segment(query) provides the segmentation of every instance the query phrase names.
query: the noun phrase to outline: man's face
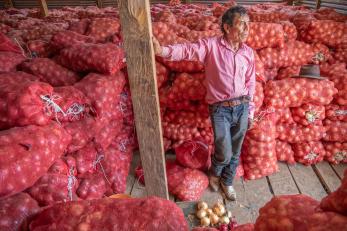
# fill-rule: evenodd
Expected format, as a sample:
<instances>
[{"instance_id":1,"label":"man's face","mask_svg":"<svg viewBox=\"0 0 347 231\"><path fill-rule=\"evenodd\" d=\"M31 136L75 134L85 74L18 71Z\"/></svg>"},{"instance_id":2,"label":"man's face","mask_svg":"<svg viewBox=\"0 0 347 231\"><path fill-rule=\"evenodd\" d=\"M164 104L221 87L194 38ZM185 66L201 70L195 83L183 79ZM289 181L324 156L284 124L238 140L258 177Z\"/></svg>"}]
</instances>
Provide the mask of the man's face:
<instances>
[{"instance_id":1,"label":"man's face","mask_svg":"<svg viewBox=\"0 0 347 231\"><path fill-rule=\"evenodd\" d=\"M248 15L244 15L240 16L240 14L237 14L234 19L234 25L230 25L226 24L223 25L225 30L227 39L234 42L244 42L247 40L249 33L249 24L250 20Z\"/></svg>"}]
</instances>

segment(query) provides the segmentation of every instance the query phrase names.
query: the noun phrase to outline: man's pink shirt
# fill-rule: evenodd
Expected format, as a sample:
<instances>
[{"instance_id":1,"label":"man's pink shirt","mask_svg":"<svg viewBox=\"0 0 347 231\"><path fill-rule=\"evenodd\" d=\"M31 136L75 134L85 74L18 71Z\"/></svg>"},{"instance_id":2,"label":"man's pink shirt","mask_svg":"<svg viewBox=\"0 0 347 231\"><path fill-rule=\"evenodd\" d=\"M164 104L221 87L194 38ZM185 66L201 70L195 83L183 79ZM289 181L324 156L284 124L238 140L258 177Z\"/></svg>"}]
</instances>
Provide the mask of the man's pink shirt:
<instances>
[{"instance_id":1,"label":"man's pink shirt","mask_svg":"<svg viewBox=\"0 0 347 231\"><path fill-rule=\"evenodd\" d=\"M255 91L255 63L253 50L243 43L236 52L232 50L231 46L227 43L223 37L214 37L212 38L202 39L195 43L191 43L179 44L167 46L163 46L163 51L161 56L172 61L179 60L198 60L205 65L205 71L206 75L205 84L207 90L206 99L207 104L211 104L246 95L250 96L251 98L249 114L249 118L253 118L255 108L253 100L253 96Z\"/></svg>"}]
</instances>

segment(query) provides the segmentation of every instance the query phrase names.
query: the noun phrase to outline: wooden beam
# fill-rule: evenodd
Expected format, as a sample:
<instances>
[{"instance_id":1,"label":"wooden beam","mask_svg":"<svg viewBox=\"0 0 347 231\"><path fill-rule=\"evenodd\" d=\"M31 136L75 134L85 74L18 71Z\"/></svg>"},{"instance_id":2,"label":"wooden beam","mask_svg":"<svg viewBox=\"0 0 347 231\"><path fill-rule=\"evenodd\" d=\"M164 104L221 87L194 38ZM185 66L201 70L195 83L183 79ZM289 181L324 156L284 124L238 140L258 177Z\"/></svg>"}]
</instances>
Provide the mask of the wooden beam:
<instances>
[{"instance_id":1,"label":"wooden beam","mask_svg":"<svg viewBox=\"0 0 347 231\"><path fill-rule=\"evenodd\" d=\"M149 0L118 0L118 5L120 16L125 47L130 87L132 97L134 113L141 159L145 177L147 196L158 196L164 198L169 199L167 184L165 164L165 158L163 146L162 133L160 117L159 101L156 78L155 60L152 41L152 30Z\"/></svg>"},{"instance_id":2,"label":"wooden beam","mask_svg":"<svg viewBox=\"0 0 347 231\"><path fill-rule=\"evenodd\" d=\"M321 181L328 191L328 193L334 192L341 184L341 180L329 164L329 163L324 161L319 163L314 166L312 166L317 175L320 179Z\"/></svg>"},{"instance_id":3,"label":"wooden beam","mask_svg":"<svg viewBox=\"0 0 347 231\"><path fill-rule=\"evenodd\" d=\"M321 6L321 0L316 0L316 9L319 9Z\"/></svg>"},{"instance_id":4,"label":"wooden beam","mask_svg":"<svg viewBox=\"0 0 347 231\"><path fill-rule=\"evenodd\" d=\"M4 3L4 7L7 8L13 8L14 6L12 0L5 0Z\"/></svg>"},{"instance_id":5,"label":"wooden beam","mask_svg":"<svg viewBox=\"0 0 347 231\"><path fill-rule=\"evenodd\" d=\"M38 0L41 11L41 16L43 17L47 17L48 15L49 14L47 5L46 0Z\"/></svg>"},{"instance_id":6,"label":"wooden beam","mask_svg":"<svg viewBox=\"0 0 347 231\"><path fill-rule=\"evenodd\" d=\"M327 195L327 194L317 175L316 175L311 166L306 166L299 164L295 164L297 165L289 165L289 169L300 191L300 193L308 195L319 201L324 197Z\"/></svg>"},{"instance_id":7,"label":"wooden beam","mask_svg":"<svg viewBox=\"0 0 347 231\"><path fill-rule=\"evenodd\" d=\"M341 180L342 180L344 176L344 172L347 168L347 164L340 163L340 164L335 165L331 164L331 166L334 170Z\"/></svg>"},{"instance_id":8,"label":"wooden beam","mask_svg":"<svg viewBox=\"0 0 347 231\"><path fill-rule=\"evenodd\" d=\"M98 8L102 8L103 6L103 0L96 0L96 5L97 3Z\"/></svg>"},{"instance_id":9,"label":"wooden beam","mask_svg":"<svg viewBox=\"0 0 347 231\"><path fill-rule=\"evenodd\" d=\"M279 195L298 194L300 193L291 174L287 165L288 164L278 162L279 170L279 172L268 176L269 180L270 183L274 193L274 195L278 196Z\"/></svg>"},{"instance_id":10,"label":"wooden beam","mask_svg":"<svg viewBox=\"0 0 347 231\"><path fill-rule=\"evenodd\" d=\"M259 209L262 207L271 200L272 196L273 196L270 190L266 177L265 177L258 179L244 182L244 191L241 193L244 193L246 198L247 198L249 208L251 223L255 223L256 220L259 214Z\"/></svg>"}]
</instances>

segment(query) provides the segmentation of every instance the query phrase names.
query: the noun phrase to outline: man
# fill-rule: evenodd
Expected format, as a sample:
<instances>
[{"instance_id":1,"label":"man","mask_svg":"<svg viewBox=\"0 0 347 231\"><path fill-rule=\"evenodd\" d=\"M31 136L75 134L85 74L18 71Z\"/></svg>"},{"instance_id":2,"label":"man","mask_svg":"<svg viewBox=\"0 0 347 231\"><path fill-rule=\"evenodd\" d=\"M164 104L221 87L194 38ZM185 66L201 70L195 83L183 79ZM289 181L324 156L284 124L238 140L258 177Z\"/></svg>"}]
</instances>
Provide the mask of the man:
<instances>
[{"instance_id":1,"label":"man","mask_svg":"<svg viewBox=\"0 0 347 231\"><path fill-rule=\"evenodd\" d=\"M209 105L210 114L214 135L215 152L212 158L212 163L209 180L211 188L216 192L221 187L228 199L232 200L236 200L236 193L232 185L233 181L239 161L241 148L247 129L252 127L252 122L254 111L253 95L255 90L255 71L254 54L251 48L244 44L249 34L249 17L245 8L240 6L236 6L226 11L222 18L221 28L224 36L198 40L198 43L182 44L162 47L154 37L153 42L155 54L171 60L198 60L204 64L206 76L205 84L207 91L206 100Z\"/></svg>"}]
</instances>

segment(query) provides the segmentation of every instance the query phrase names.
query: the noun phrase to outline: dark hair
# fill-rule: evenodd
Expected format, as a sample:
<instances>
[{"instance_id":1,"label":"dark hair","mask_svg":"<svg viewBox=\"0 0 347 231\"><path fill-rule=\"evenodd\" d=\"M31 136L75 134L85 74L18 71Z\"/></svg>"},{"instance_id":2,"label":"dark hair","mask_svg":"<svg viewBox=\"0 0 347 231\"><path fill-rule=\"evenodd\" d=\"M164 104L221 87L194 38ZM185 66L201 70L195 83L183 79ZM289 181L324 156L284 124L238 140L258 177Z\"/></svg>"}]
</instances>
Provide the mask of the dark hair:
<instances>
[{"instance_id":1,"label":"dark hair","mask_svg":"<svg viewBox=\"0 0 347 231\"><path fill-rule=\"evenodd\" d=\"M223 26L224 24L233 25L234 23L234 19L236 14L240 14L240 16L247 15L247 9L241 6L234 6L236 7L232 7L225 12L222 17L221 29L224 34L226 33Z\"/></svg>"}]
</instances>

